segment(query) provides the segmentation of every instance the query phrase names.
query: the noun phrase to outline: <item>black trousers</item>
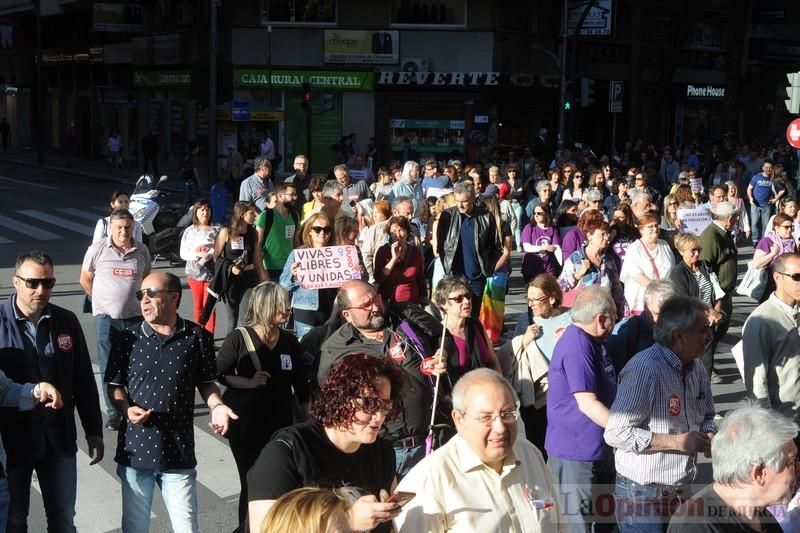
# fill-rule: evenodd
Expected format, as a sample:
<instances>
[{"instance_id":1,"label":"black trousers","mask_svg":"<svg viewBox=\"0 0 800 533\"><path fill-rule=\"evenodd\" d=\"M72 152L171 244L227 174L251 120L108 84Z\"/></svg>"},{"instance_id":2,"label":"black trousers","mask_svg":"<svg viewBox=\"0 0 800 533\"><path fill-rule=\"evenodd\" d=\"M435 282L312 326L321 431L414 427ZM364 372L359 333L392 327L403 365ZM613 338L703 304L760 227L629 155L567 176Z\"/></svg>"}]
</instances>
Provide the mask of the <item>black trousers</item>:
<instances>
[{"instance_id":1,"label":"black trousers","mask_svg":"<svg viewBox=\"0 0 800 533\"><path fill-rule=\"evenodd\" d=\"M244 435L241 437L229 439L230 446L236 465L240 481L241 489L238 507L238 521L240 525L240 531L244 533L247 529L246 521L248 510L247 475L250 469L256 461L261 451L266 444L267 439L262 439L252 438L252 435Z\"/></svg>"}]
</instances>

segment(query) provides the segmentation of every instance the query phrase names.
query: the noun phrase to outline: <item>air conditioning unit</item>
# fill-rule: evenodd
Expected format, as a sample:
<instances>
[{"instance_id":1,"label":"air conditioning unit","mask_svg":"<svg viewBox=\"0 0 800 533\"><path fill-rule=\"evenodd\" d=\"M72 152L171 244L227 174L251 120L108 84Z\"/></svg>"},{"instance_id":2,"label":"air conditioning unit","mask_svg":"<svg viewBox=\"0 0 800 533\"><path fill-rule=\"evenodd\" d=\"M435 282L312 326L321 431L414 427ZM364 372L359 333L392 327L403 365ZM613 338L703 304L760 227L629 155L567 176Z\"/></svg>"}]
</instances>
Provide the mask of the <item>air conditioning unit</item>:
<instances>
[{"instance_id":1,"label":"air conditioning unit","mask_svg":"<svg viewBox=\"0 0 800 533\"><path fill-rule=\"evenodd\" d=\"M405 72L417 73L418 72L429 72L429 58L403 58L401 62L401 70Z\"/></svg>"}]
</instances>

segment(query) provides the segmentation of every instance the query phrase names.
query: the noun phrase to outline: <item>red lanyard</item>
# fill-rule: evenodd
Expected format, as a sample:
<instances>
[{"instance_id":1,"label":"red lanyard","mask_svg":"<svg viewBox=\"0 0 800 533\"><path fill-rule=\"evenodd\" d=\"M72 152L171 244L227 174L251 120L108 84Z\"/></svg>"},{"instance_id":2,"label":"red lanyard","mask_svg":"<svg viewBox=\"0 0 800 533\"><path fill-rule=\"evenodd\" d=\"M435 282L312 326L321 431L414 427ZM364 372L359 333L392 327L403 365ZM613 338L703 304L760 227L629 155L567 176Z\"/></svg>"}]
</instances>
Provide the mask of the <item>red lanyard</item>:
<instances>
[{"instance_id":1,"label":"red lanyard","mask_svg":"<svg viewBox=\"0 0 800 533\"><path fill-rule=\"evenodd\" d=\"M655 278L656 279L660 279L660 277L659 272L653 257L652 256L647 248L646 244L640 238L640 241L647 256L650 261L651 264L654 272Z\"/></svg>"}]
</instances>

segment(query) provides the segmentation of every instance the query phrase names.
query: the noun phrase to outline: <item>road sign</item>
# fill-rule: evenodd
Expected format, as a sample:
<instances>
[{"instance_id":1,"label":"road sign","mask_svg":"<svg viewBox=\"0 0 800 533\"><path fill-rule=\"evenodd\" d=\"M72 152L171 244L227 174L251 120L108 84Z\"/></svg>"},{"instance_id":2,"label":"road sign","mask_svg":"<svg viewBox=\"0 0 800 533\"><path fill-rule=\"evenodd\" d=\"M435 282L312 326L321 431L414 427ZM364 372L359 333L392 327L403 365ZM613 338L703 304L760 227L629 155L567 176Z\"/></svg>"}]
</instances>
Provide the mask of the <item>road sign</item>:
<instances>
[{"instance_id":1,"label":"road sign","mask_svg":"<svg viewBox=\"0 0 800 533\"><path fill-rule=\"evenodd\" d=\"M623 81L609 81L609 113L621 113L623 105L624 89Z\"/></svg>"},{"instance_id":2,"label":"road sign","mask_svg":"<svg viewBox=\"0 0 800 533\"><path fill-rule=\"evenodd\" d=\"M800 72L796 72L792 73L787 73L786 76L790 86L785 87L788 98L785 102L786 108L789 113L794 114L800 113Z\"/></svg>"},{"instance_id":3,"label":"road sign","mask_svg":"<svg viewBox=\"0 0 800 533\"><path fill-rule=\"evenodd\" d=\"M231 120L234 122L247 122L251 120L251 110L249 101L231 101Z\"/></svg>"},{"instance_id":4,"label":"road sign","mask_svg":"<svg viewBox=\"0 0 800 533\"><path fill-rule=\"evenodd\" d=\"M786 135L788 141L791 146L797 149L800 149L800 119L795 119L788 126Z\"/></svg>"}]
</instances>

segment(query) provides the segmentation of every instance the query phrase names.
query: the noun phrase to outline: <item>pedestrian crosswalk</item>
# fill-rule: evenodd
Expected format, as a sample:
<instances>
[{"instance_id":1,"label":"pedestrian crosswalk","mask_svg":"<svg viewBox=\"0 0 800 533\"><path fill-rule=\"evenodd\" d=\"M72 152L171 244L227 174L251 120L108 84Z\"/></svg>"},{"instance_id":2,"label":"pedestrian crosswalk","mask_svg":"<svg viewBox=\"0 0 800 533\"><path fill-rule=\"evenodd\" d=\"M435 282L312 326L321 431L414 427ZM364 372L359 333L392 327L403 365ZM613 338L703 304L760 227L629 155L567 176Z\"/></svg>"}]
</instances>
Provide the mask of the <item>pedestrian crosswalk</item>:
<instances>
[{"instance_id":1,"label":"pedestrian crosswalk","mask_svg":"<svg viewBox=\"0 0 800 533\"><path fill-rule=\"evenodd\" d=\"M71 208L56 208L51 210L33 209L5 210L0 217L0 246L10 244L34 241L52 241L78 238L88 240L93 234L96 221L107 213L107 207L98 206L83 209Z\"/></svg>"}]
</instances>

